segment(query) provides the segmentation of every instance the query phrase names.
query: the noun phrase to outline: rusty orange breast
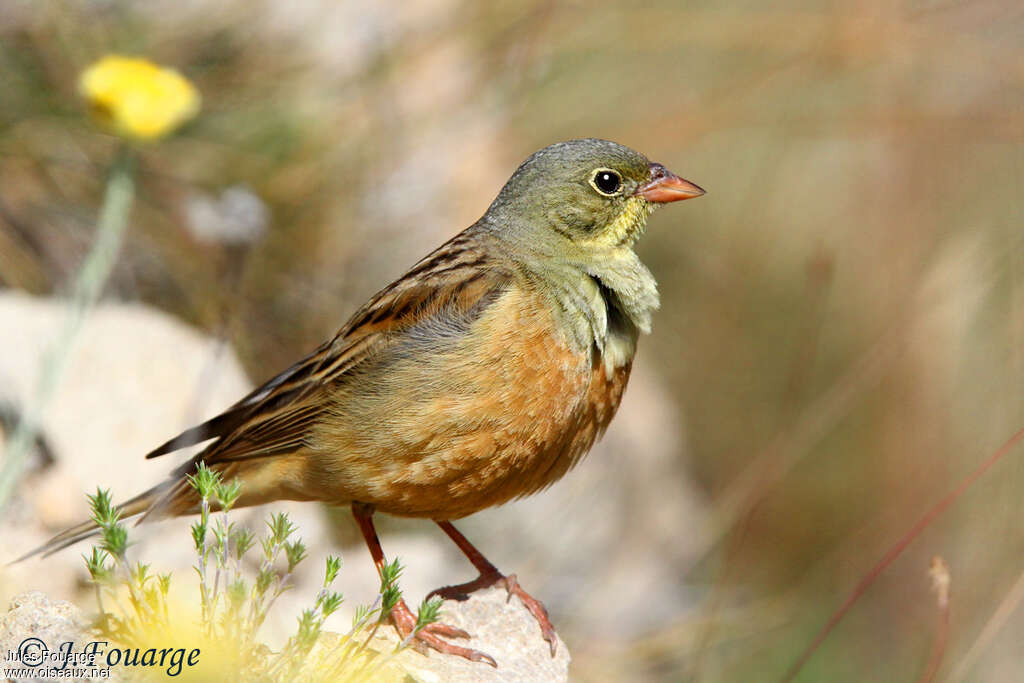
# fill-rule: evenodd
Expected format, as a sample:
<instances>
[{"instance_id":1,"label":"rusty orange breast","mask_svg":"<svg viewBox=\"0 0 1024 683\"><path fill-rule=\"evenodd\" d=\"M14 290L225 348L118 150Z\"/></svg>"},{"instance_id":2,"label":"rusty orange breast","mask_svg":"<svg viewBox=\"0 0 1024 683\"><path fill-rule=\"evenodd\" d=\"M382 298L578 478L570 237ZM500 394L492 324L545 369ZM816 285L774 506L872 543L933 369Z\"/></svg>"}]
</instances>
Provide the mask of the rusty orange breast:
<instances>
[{"instance_id":1,"label":"rusty orange breast","mask_svg":"<svg viewBox=\"0 0 1024 683\"><path fill-rule=\"evenodd\" d=\"M475 321L467 333L441 347L389 359L387 373L371 390L357 386L339 402L338 418L325 441L342 450L331 463L341 476L353 471L341 498L369 503L390 514L445 519L455 519L546 487L562 476L586 453L614 416L628 379L630 362L609 371L596 349L574 350L541 296L512 285Z\"/></svg>"}]
</instances>

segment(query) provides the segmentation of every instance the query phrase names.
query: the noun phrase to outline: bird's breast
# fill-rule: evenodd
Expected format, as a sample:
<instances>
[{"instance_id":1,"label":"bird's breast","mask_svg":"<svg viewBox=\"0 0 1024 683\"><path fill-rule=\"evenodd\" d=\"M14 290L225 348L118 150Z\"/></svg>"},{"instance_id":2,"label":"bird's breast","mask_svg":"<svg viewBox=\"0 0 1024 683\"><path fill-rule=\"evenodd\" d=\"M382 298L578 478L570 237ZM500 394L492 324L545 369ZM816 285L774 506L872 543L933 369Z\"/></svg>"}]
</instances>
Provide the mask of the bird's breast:
<instances>
[{"instance_id":1,"label":"bird's breast","mask_svg":"<svg viewBox=\"0 0 1024 683\"><path fill-rule=\"evenodd\" d=\"M596 346L582 351L571 342L559 319L540 295L514 284L503 292L459 339L450 340L448 347L418 354L407 352L388 362L388 372L358 395L351 393L339 399L338 419L319 440L335 449L335 469L348 481L343 498L370 503L391 514L451 519L542 489L564 475L587 451L609 423L620 402L630 372L632 349L616 349L623 356L615 367L605 362Z\"/></svg>"}]
</instances>

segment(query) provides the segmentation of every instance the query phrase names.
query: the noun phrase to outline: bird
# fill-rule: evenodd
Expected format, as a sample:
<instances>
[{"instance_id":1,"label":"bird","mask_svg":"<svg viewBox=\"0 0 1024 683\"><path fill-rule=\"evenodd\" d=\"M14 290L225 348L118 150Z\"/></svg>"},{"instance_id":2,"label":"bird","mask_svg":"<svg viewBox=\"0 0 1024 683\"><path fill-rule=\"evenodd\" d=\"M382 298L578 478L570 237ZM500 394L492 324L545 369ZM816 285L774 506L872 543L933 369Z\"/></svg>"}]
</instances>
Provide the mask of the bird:
<instances>
[{"instance_id":1,"label":"bird","mask_svg":"<svg viewBox=\"0 0 1024 683\"><path fill-rule=\"evenodd\" d=\"M661 205L704 195L704 190L626 146L607 140L584 138L555 143L532 154L518 167L479 220L440 246L371 298L329 340L213 418L184 431L144 456L149 460L192 445L207 444L163 482L117 506L122 519L138 516L138 522L199 513L201 499L188 480L201 464L242 486L237 508L280 500L311 501L350 507L379 573L387 562L372 520L374 512L435 521L480 573L476 580L435 590L433 594L464 599L474 590L498 584L520 600L536 620L554 657L557 639L544 605L521 588L514 574L504 575L454 527L451 520L543 490L576 465L607 428L623 397L640 334L649 332L659 301L656 280L633 249L652 211ZM488 654L449 642L470 634L440 622L415 631L416 617L402 598L389 615L402 638L412 633L421 646L497 666ZM96 522L87 521L64 531L21 558L52 553L97 533Z\"/></svg>"}]
</instances>

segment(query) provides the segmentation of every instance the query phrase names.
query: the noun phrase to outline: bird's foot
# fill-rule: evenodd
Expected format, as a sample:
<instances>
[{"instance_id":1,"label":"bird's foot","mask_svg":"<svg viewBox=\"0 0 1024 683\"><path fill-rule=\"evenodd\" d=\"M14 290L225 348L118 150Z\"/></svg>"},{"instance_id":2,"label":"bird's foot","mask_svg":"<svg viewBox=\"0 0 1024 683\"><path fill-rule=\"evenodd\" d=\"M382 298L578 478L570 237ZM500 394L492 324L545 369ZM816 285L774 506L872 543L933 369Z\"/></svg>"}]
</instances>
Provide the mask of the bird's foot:
<instances>
[{"instance_id":1,"label":"bird's foot","mask_svg":"<svg viewBox=\"0 0 1024 683\"><path fill-rule=\"evenodd\" d=\"M438 596L444 599L463 601L468 599L469 594L478 590L496 585L502 585L507 590L507 602L514 595L518 597L523 604L536 620L541 628L543 638L549 643L552 657L556 654L557 640L555 631L551 623L546 609L543 604L528 593L520 586L515 575L504 575L496 570L481 575L475 580L461 584L439 588L432 591L428 594L427 598Z\"/></svg>"},{"instance_id":2,"label":"bird's foot","mask_svg":"<svg viewBox=\"0 0 1024 683\"><path fill-rule=\"evenodd\" d=\"M431 648L439 652L459 656L475 662L484 662L496 668L498 664L492 657L482 652L449 643L441 638L470 638L469 633L457 627L441 623L433 623L425 626L417 632L415 630L417 619L404 600L400 599L391 611L391 618L403 640L413 634L412 639L414 644Z\"/></svg>"}]
</instances>

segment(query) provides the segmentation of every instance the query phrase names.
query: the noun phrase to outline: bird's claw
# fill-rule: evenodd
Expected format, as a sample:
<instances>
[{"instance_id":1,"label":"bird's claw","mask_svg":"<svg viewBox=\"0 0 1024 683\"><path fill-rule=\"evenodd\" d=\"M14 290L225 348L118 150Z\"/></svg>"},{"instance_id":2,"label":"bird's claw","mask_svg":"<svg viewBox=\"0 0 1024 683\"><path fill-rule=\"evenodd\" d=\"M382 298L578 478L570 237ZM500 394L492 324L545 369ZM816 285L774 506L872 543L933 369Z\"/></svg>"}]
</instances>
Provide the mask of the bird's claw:
<instances>
[{"instance_id":1,"label":"bird's claw","mask_svg":"<svg viewBox=\"0 0 1024 683\"><path fill-rule=\"evenodd\" d=\"M470 638L470 634L461 628L441 623L433 623L425 626L418 631L415 630L417 619L403 599L399 601L391 610L391 618L403 640L412 635L413 644L421 648L428 647L442 653L459 656L474 662L483 662L497 668L497 663L492 657L483 652L449 643L441 638L457 638L466 639Z\"/></svg>"},{"instance_id":2,"label":"bird's claw","mask_svg":"<svg viewBox=\"0 0 1024 683\"><path fill-rule=\"evenodd\" d=\"M507 590L507 596L506 603L510 601L512 596L516 595L538 623L541 629L543 638L549 644L552 657L556 656L557 638L546 609L542 603L531 596L519 584L515 574L506 575L496 571L492 573L482 574L472 581L460 584L438 588L428 593L428 599L434 596L459 601L468 600L469 594L478 590L500 584Z\"/></svg>"}]
</instances>

